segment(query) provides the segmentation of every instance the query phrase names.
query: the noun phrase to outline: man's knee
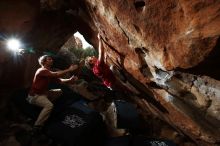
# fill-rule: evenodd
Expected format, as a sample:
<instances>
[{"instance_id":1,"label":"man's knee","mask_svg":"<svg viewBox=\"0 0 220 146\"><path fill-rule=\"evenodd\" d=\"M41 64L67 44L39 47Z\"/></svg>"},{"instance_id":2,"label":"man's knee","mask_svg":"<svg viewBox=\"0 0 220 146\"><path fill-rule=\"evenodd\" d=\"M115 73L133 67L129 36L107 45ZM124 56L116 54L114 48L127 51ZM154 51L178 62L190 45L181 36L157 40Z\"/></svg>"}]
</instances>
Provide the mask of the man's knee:
<instances>
[{"instance_id":1,"label":"man's knee","mask_svg":"<svg viewBox=\"0 0 220 146\"><path fill-rule=\"evenodd\" d=\"M44 108L48 110L52 110L54 106L52 103L48 103L46 104L45 104Z\"/></svg>"}]
</instances>

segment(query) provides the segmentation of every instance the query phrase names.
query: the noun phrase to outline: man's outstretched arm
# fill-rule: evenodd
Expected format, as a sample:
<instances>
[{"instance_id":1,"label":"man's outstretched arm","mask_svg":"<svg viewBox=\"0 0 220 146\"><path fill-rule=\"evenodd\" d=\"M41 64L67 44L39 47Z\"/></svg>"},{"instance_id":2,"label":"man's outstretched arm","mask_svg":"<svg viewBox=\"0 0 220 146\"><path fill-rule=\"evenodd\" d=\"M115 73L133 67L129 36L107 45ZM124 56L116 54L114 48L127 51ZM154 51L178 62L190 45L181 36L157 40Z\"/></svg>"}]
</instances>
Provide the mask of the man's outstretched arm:
<instances>
[{"instance_id":1,"label":"man's outstretched arm","mask_svg":"<svg viewBox=\"0 0 220 146\"><path fill-rule=\"evenodd\" d=\"M51 72L52 76L55 77L61 77L67 73L75 70L78 68L78 65L71 65L70 67L64 70L53 72Z\"/></svg>"},{"instance_id":2,"label":"man's outstretched arm","mask_svg":"<svg viewBox=\"0 0 220 146\"><path fill-rule=\"evenodd\" d=\"M104 51L102 39L99 33L98 36L97 36L99 40L99 45L98 52L99 54L98 59L101 63L102 62L104 61Z\"/></svg>"},{"instance_id":3,"label":"man's outstretched arm","mask_svg":"<svg viewBox=\"0 0 220 146\"><path fill-rule=\"evenodd\" d=\"M73 81L75 81L79 78L77 76L73 75L73 76L67 79L61 79L63 78L59 79L62 81L60 82L65 84L66 82L68 84L69 82L70 84L75 82Z\"/></svg>"}]
</instances>

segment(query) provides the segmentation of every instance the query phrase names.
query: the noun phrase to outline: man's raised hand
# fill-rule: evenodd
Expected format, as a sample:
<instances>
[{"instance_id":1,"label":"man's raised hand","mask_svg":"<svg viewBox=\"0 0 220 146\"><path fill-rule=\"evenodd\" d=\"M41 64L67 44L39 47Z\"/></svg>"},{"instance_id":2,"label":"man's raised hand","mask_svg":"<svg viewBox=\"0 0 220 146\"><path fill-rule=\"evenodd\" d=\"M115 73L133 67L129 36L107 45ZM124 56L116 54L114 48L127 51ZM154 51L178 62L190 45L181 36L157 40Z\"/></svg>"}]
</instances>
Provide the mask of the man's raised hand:
<instances>
[{"instance_id":1,"label":"man's raised hand","mask_svg":"<svg viewBox=\"0 0 220 146\"><path fill-rule=\"evenodd\" d=\"M78 80L78 77L74 75L71 77L70 78L70 82L73 83L74 83L74 81Z\"/></svg>"},{"instance_id":2,"label":"man's raised hand","mask_svg":"<svg viewBox=\"0 0 220 146\"><path fill-rule=\"evenodd\" d=\"M77 69L78 67L78 65L72 65L69 67L69 71L73 71Z\"/></svg>"},{"instance_id":3,"label":"man's raised hand","mask_svg":"<svg viewBox=\"0 0 220 146\"><path fill-rule=\"evenodd\" d=\"M100 34L98 33L97 37L100 41L101 37Z\"/></svg>"}]
</instances>

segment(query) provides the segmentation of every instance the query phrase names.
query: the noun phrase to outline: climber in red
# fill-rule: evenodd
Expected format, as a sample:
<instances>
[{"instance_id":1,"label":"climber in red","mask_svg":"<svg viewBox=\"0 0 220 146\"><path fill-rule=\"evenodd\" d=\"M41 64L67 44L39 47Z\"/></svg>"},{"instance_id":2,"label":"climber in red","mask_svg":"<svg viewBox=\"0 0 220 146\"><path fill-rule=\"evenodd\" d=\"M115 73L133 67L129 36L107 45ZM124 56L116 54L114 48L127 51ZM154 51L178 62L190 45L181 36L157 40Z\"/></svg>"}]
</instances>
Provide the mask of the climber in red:
<instances>
[{"instance_id":1,"label":"climber in red","mask_svg":"<svg viewBox=\"0 0 220 146\"><path fill-rule=\"evenodd\" d=\"M126 92L131 92L128 88L121 83L120 82L114 75L113 73L110 69L108 65L104 62L104 55L103 40L100 35L99 33L98 35L99 43L98 52L99 54L97 59L95 56L93 56L87 57L85 60L85 64L88 68L92 70L95 75L100 78L105 86L112 90L118 90Z\"/></svg>"}]
</instances>

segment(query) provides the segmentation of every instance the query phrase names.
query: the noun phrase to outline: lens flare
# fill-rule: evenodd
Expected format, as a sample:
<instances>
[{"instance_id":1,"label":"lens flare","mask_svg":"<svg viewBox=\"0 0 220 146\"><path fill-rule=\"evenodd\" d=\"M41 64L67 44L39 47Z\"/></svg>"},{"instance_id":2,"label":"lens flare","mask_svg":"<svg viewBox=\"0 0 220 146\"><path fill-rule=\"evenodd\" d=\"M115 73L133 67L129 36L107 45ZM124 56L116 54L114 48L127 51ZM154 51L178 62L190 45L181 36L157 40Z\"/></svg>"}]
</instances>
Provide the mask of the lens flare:
<instances>
[{"instance_id":1,"label":"lens flare","mask_svg":"<svg viewBox=\"0 0 220 146\"><path fill-rule=\"evenodd\" d=\"M9 41L8 39L7 45L10 50L15 51L19 51L21 45L20 44L19 40L15 39L10 39Z\"/></svg>"}]
</instances>

